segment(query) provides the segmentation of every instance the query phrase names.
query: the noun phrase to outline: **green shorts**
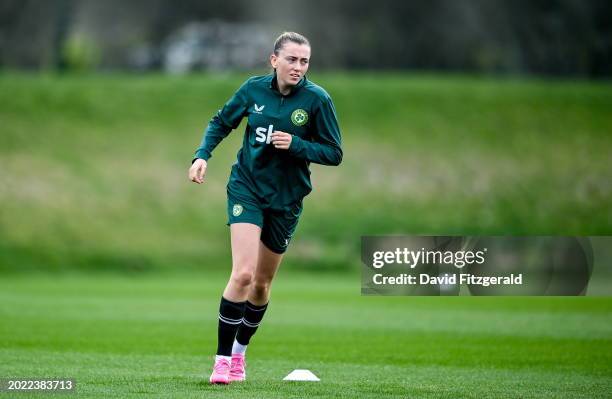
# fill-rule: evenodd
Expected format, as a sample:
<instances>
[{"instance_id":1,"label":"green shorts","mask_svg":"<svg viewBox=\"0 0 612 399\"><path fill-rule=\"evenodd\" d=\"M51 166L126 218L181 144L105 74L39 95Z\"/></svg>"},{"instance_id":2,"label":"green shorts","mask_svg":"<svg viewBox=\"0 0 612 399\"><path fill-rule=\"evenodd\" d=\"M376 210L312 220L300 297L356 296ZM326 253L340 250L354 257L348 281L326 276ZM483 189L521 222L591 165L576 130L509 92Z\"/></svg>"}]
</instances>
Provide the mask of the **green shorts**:
<instances>
[{"instance_id":1,"label":"green shorts","mask_svg":"<svg viewBox=\"0 0 612 399\"><path fill-rule=\"evenodd\" d=\"M288 247L293 234L297 226L302 210L302 200L295 203L282 209L273 209L264 207L258 199L251 193L244 190L238 192L230 190L228 186L227 192L228 200L227 204L228 220L227 226L236 223L250 223L261 227L261 241L270 250L278 254L284 253Z\"/></svg>"}]
</instances>

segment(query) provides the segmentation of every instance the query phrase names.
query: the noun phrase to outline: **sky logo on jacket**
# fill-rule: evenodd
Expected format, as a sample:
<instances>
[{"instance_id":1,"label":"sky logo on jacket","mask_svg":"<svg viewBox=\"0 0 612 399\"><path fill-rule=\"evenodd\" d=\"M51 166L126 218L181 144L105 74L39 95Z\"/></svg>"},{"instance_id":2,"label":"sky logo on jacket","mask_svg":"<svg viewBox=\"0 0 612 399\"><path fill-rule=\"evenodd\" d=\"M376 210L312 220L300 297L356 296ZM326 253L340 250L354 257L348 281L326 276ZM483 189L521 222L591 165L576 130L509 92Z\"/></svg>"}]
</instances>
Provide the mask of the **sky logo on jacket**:
<instances>
[{"instance_id":1,"label":"sky logo on jacket","mask_svg":"<svg viewBox=\"0 0 612 399\"><path fill-rule=\"evenodd\" d=\"M272 124L270 124L267 129L264 127L260 127L256 128L255 133L256 131L256 141L268 144L270 144L271 140L271 136L274 130L274 128Z\"/></svg>"}]
</instances>

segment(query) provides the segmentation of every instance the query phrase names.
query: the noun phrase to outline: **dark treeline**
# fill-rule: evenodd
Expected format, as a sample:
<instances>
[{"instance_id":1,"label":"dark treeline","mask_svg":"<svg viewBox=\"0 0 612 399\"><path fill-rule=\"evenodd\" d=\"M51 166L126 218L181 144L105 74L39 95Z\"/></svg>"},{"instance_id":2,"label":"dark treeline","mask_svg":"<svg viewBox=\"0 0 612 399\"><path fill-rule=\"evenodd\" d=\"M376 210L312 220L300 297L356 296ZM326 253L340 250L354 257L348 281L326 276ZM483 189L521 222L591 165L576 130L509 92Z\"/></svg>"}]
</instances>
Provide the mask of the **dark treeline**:
<instances>
[{"instance_id":1,"label":"dark treeline","mask_svg":"<svg viewBox=\"0 0 612 399\"><path fill-rule=\"evenodd\" d=\"M358 0L272 0L266 1L244 0L135 0L127 2L116 0L0 0L0 68L43 69L47 68L148 69L163 68L169 41L178 30L192 22L216 23L215 44L231 42L231 33L244 23L242 38L248 41L250 27L255 26L270 39L283 30L297 30L310 37L313 47L313 58L318 68L341 69L411 69L599 77L612 76L612 1L604 0L431 0L424 1ZM206 27L198 29L203 47L207 44ZM194 61L188 68L206 67L210 63ZM239 66L227 61L230 68ZM208 57L215 56L216 52L208 52Z\"/></svg>"}]
</instances>

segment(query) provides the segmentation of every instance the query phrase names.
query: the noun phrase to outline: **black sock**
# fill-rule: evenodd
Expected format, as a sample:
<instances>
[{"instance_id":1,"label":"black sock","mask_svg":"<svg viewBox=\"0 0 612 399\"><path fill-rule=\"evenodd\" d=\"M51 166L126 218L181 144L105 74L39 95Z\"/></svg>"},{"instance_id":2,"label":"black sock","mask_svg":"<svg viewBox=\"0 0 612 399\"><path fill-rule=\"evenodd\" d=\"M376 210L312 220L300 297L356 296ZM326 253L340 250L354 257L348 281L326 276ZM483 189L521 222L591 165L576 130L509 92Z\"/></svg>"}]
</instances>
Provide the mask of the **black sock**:
<instances>
[{"instance_id":1,"label":"black sock","mask_svg":"<svg viewBox=\"0 0 612 399\"><path fill-rule=\"evenodd\" d=\"M219 313L218 336L218 344L217 355L227 356L231 356L232 346L238 329L241 324L245 309L246 302L232 302L222 297L221 299Z\"/></svg>"},{"instance_id":2,"label":"black sock","mask_svg":"<svg viewBox=\"0 0 612 399\"><path fill-rule=\"evenodd\" d=\"M248 345L251 337L254 335L263 317L268 305L267 303L261 306L255 305L248 301L247 300L242 324L240 324L236 338L237 342L242 345Z\"/></svg>"}]
</instances>

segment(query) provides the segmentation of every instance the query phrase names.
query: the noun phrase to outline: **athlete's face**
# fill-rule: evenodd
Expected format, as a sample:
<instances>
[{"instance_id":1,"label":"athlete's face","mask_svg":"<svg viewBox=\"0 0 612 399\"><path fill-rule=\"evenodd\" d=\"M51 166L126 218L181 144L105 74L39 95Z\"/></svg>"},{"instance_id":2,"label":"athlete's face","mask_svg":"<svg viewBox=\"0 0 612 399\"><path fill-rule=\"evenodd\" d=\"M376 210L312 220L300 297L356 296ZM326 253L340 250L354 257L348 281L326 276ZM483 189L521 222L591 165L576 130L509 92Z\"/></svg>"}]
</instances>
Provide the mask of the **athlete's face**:
<instances>
[{"instance_id":1,"label":"athlete's face","mask_svg":"<svg viewBox=\"0 0 612 399\"><path fill-rule=\"evenodd\" d=\"M276 69L278 85L280 89L289 88L296 85L306 73L309 66L310 50L310 46L304 44L300 44L287 40L277 54L272 54L270 57L271 66Z\"/></svg>"}]
</instances>

